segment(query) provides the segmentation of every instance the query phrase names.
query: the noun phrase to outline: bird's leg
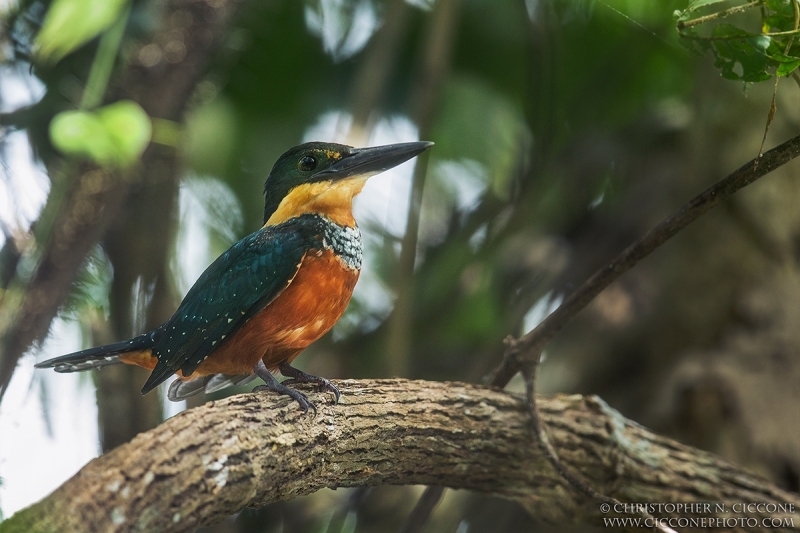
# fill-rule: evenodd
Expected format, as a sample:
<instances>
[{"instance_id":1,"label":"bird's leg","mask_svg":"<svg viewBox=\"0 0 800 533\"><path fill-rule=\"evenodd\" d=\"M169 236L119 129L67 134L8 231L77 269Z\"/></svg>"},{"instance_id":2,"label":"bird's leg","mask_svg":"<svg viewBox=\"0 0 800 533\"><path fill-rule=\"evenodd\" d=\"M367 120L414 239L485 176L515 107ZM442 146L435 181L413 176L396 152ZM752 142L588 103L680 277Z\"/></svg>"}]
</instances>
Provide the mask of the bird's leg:
<instances>
[{"instance_id":1,"label":"bird's leg","mask_svg":"<svg viewBox=\"0 0 800 533\"><path fill-rule=\"evenodd\" d=\"M266 384L257 386L253 390L253 392L266 391L271 391L291 397L298 402L305 413L309 411L309 407L313 409L316 416L317 411L316 407L305 395L298 391L290 388L277 381L276 379L264 364L263 360L259 360L254 369L254 373L263 380Z\"/></svg>"},{"instance_id":2,"label":"bird's leg","mask_svg":"<svg viewBox=\"0 0 800 533\"><path fill-rule=\"evenodd\" d=\"M289 363L284 361L278 367L281 374L292 379L285 380L281 384L286 385L298 383L310 383L319 385L319 390L322 392L327 391L332 393L335 398L335 403L338 403L340 396L340 392L336 386L327 379L311 375L293 367Z\"/></svg>"}]
</instances>

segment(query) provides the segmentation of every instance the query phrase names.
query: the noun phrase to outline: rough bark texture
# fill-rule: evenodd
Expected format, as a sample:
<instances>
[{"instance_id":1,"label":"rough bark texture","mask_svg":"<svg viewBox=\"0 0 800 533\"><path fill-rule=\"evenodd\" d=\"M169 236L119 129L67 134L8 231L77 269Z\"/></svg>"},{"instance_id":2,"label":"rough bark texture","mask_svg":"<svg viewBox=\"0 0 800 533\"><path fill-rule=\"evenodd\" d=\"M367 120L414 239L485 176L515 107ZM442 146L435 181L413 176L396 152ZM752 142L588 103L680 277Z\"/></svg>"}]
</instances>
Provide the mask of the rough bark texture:
<instances>
[{"instance_id":1,"label":"rough bark texture","mask_svg":"<svg viewBox=\"0 0 800 533\"><path fill-rule=\"evenodd\" d=\"M436 484L500 495L516 501L538 518L559 522L581 521L600 523L600 506L577 495L551 468L532 439L522 397L468 384L399 380L341 381L342 403L334 405L320 394L310 393L320 409L317 418L302 414L293 401L267 393L239 395L189 410L88 464L50 496L0 524L0 532L191 531L198 526L217 522L244 507L291 499L323 488L386 484ZM756 517L759 526L741 530L762 530L762 518L800 520L794 513L800 505L800 498L713 456L659 436L627 420L597 398L574 395L541 399L540 408L564 463L586 476L598 490L628 502L698 502L727 503L729 512L733 502L781 503L791 513L745 514L708 512L694 517Z\"/></svg>"}]
</instances>

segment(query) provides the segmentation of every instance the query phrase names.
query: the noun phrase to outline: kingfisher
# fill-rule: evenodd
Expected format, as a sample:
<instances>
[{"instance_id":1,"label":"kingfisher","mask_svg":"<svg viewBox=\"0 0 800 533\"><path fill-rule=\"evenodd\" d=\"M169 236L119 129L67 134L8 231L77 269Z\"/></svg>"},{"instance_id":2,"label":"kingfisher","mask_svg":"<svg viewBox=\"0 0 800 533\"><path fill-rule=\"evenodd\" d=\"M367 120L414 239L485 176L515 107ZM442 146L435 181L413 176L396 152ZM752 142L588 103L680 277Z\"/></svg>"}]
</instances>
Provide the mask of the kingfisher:
<instances>
[{"instance_id":1,"label":"kingfisher","mask_svg":"<svg viewBox=\"0 0 800 533\"><path fill-rule=\"evenodd\" d=\"M352 213L352 202L370 177L403 163L433 146L431 142L411 142L359 149L335 143L309 142L288 150L276 162L265 182L263 227L232 245L201 274L170 319L155 329L131 339L60 356L37 364L36 368L53 368L57 372L75 372L122 363L137 365L152 371L141 391L144 395L174 375L178 376L168 388L168 399L177 401L203 391L207 393L260 378L265 382L253 391L269 390L295 399L304 412L316 408L305 395L287 385L302 383L316 384L320 390L332 392L337 403L341 393L328 379L313 376L290 365L304 349L331 329L345 311L359 276L362 259L361 235ZM272 373L277 372L290 379L279 382Z\"/></svg>"}]
</instances>

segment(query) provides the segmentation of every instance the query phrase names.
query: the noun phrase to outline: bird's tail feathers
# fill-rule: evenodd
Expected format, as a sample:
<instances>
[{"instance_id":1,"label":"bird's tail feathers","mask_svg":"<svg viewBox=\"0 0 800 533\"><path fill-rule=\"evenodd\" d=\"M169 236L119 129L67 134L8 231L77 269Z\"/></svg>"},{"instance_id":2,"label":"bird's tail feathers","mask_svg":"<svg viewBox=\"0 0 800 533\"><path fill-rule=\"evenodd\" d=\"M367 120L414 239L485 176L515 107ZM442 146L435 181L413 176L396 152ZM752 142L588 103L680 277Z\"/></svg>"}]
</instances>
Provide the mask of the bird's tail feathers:
<instances>
[{"instance_id":1,"label":"bird's tail feathers","mask_svg":"<svg viewBox=\"0 0 800 533\"><path fill-rule=\"evenodd\" d=\"M173 381L168 390L168 398L172 401L179 401L201 392L209 394L230 386L239 386L244 385L255 379L256 375L239 375L213 374L185 381L178 378Z\"/></svg>"},{"instance_id":2,"label":"bird's tail feathers","mask_svg":"<svg viewBox=\"0 0 800 533\"><path fill-rule=\"evenodd\" d=\"M128 340L83 350L44 361L36 364L35 368L53 368L56 372L67 373L82 371L121 363L120 355L129 352L151 349L154 343L150 334L145 334Z\"/></svg>"}]
</instances>

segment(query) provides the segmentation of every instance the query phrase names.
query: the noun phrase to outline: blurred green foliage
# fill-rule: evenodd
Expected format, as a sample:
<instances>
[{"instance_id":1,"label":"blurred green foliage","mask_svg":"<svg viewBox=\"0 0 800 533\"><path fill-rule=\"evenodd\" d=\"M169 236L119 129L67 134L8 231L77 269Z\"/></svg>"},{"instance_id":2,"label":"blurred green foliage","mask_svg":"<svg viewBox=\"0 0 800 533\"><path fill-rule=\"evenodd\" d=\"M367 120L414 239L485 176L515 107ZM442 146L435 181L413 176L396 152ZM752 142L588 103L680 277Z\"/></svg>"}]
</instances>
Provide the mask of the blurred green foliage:
<instances>
[{"instance_id":1,"label":"blurred green foliage","mask_svg":"<svg viewBox=\"0 0 800 533\"><path fill-rule=\"evenodd\" d=\"M41 27L35 39L35 52L37 60L46 63L55 63L111 26L118 18L128 0L54 0L50 5Z\"/></svg>"},{"instance_id":2,"label":"blurred green foliage","mask_svg":"<svg viewBox=\"0 0 800 533\"><path fill-rule=\"evenodd\" d=\"M800 66L800 41L798 31L800 20L800 8L795 0L765 0L760 3L742 3L734 7L701 15L710 6L717 8L720 1L700 1L691 2L684 11L676 12L680 33L689 48L700 53L711 51L715 58L715 65L727 79L749 82L759 82L771 79L774 75L787 77ZM719 21L732 14L745 14L743 24L756 25L753 19L758 19L759 31L748 30L739 25ZM702 34L697 27L701 24L712 25L711 34Z\"/></svg>"},{"instance_id":3,"label":"blurred green foliage","mask_svg":"<svg viewBox=\"0 0 800 533\"><path fill-rule=\"evenodd\" d=\"M138 104L129 100L104 106L94 111L64 111L55 116L50 124L50 137L53 145L66 155L87 157L101 165L128 166L138 161L150 141L152 130L150 118Z\"/></svg>"}]
</instances>

